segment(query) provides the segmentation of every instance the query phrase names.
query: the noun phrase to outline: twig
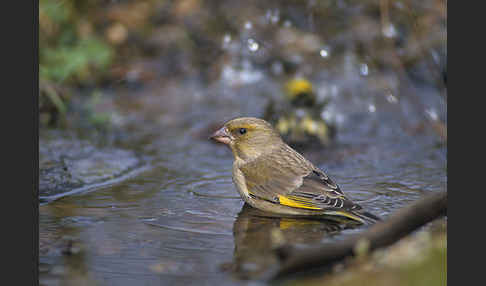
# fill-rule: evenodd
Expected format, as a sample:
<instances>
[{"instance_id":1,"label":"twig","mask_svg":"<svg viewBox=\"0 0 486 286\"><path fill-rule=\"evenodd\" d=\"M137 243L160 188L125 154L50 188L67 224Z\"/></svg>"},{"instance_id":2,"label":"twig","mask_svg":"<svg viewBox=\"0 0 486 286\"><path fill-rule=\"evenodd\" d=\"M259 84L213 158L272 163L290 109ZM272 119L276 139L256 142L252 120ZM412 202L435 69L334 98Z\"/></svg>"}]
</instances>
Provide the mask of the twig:
<instances>
[{"instance_id":1,"label":"twig","mask_svg":"<svg viewBox=\"0 0 486 286\"><path fill-rule=\"evenodd\" d=\"M446 215L447 209L447 191L443 193L432 195L412 204L400 210L386 220L376 224L367 231L359 235L351 237L347 240L334 244L326 245L317 249L301 250L295 254L289 253L279 269L273 278L278 278L301 271L317 267L327 266L348 257L356 255L355 250L358 245L363 243L368 246L369 251L390 245L410 233L429 222L441 216Z\"/></svg>"}]
</instances>

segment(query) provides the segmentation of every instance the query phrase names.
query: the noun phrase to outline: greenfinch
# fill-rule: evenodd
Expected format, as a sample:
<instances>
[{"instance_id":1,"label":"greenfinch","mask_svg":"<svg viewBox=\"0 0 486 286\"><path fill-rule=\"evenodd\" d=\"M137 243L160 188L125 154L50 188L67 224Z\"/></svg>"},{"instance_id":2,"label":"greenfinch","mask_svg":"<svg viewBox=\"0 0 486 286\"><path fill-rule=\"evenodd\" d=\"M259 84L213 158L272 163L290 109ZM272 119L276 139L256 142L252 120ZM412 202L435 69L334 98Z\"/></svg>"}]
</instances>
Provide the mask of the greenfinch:
<instances>
[{"instance_id":1,"label":"greenfinch","mask_svg":"<svg viewBox=\"0 0 486 286\"><path fill-rule=\"evenodd\" d=\"M331 179L321 170L284 142L271 124L262 119L250 117L242 117L228 121L209 138L228 145L232 151L234 158L232 177L237 190L244 201L251 206L263 211L285 215L308 216L318 216L348 220L359 223L372 222L379 220L377 216L367 212L359 205L351 201Z\"/></svg>"},{"instance_id":2,"label":"greenfinch","mask_svg":"<svg viewBox=\"0 0 486 286\"><path fill-rule=\"evenodd\" d=\"M285 93L288 99L294 107L303 107L305 106L310 107L316 106L317 102L316 97L311 83L307 80L303 78L295 78L285 83Z\"/></svg>"},{"instance_id":3,"label":"greenfinch","mask_svg":"<svg viewBox=\"0 0 486 286\"><path fill-rule=\"evenodd\" d=\"M328 104L328 100L318 100L313 88L311 82L304 78L293 78L284 85L284 92L285 96L278 101L270 99L265 109L263 118L273 124L284 140L292 147L301 150L316 147L326 147L331 144L336 132L335 126L327 122L321 117L321 113Z\"/></svg>"}]
</instances>

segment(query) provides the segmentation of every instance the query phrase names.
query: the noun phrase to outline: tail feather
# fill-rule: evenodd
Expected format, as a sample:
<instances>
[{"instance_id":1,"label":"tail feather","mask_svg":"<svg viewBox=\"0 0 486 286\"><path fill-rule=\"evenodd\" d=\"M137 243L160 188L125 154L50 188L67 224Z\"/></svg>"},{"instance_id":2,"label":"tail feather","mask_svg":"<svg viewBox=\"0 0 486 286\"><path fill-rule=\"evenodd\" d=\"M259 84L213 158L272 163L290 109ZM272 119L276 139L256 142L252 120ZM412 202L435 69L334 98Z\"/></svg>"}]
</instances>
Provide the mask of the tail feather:
<instances>
[{"instance_id":1,"label":"tail feather","mask_svg":"<svg viewBox=\"0 0 486 286\"><path fill-rule=\"evenodd\" d=\"M371 213L363 211L332 211L326 213L330 215L335 215L345 217L364 224L365 223L376 223L377 221L381 221L381 219L377 216Z\"/></svg>"},{"instance_id":2,"label":"tail feather","mask_svg":"<svg viewBox=\"0 0 486 286\"><path fill-rule=\"evenodd\" d=\"M364 220L370 223L375 223L382 220L381 219L381 218L369 212L364 211L360 212L354 212L352 213Z\"/></svg>"}]
</instances>

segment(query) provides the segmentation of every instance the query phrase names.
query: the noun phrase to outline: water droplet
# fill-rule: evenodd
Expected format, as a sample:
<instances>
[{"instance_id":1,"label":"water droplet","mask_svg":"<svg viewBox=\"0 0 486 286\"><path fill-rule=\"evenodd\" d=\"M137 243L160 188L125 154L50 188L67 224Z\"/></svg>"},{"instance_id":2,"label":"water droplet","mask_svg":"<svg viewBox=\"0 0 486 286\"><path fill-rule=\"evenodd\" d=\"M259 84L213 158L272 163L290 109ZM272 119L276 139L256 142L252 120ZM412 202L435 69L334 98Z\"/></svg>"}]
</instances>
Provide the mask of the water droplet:
<instances>
[{"instance_id":1,"label":"water droplet","mask_svg":"<svg viewBox=\"0 0 486 286\"><path fill-rule=\"evenodd\" d=\"M223 37L223 41L222 48L224 49L228 49L230 47L231 41L232 40L230 35L228 34L227 34Z\"/></svg>"},{"instance_id":2,"label":"water droplet","mask_svg":"<svg viewBox=\"0 0 486 286\"><path fill-rule=\"evenodd\" d=\"M256 52L259 48L259 44L253 39L249 38L247 42L249 50L252 52Z\"/></svg>"},{"instance_id":3,"label":"water droplet","mask_svg":"<svg viewBox=\"0 0 486 286\"><path fill-rule=\"evenodd\" d=\"M332 112L329 111L329 110L325 110L321 112L321 117L324 121L329 122L333 121L333 116Z\"/></svg>"},{"instance_id":4,"label":"water droplet","mask_svg":"<svg viewBox=\"0 0 486 286\"><path fill-rule=\"evenodd\" d=\"M265 18L266 16L267 21L273 24L276 24L279 20L280 19L279 14L279 10L273 10L275 11L269 10L267 10Z\"/></svg>"},{"instance_id":5,"label":"water droplet","mask_svg":"<svg viewBox=\"0 0 486 286\"><path fill-rule=\"evenodd\" d=\"M387 24L389 25L385 25L382 29L382 32L385 37L391 38L395 37L397 33L395 28L394 25L390 24Z\"/></svg>"},{"instance_id":6,"label":"water droplet","mask_svg":"<svg viewBox=\"0 0 486 286\"><path fill-rule=\"evenodd\" d=\"M321 49L319 53L321 57L326 58L329 56L329 52L325 49Z\"/></svg>"},{"instance_id":7,"label":"water droplet","mask_svg":"<svg viewBox=\"0 0 486 286\"><path fill-rule=\"evenodd\" d=\"M426 110L426 113L431 120L436 121L438 120L438 115L434 108L430 108Z\"/></svg>"},{"instance_id":8,"label":"water droplet","mask_svg":"<svg viewBox=\"0 0 486 286\"><path fill-rule=\"evenodd\" d=\"M374 113L376 110L376 108L374 104L369 104L368 109L368 110L370 113Z\"/></svg>"},{"instance_id":9,"label":"water droplet","mask_svg":"<svg viewBox=\"0 0 486 286\"><path fill-rule=\"evenodd\" d=\"M369 72L368 65L366 64L361 64L360 69L360 74L364 76L367 76Z\"/></svg>"},{"instance_id":10,"label":"water droplet","mask_svg":"<svg viewBox=\"0 0 486 286\"><path fill-rule=\"evenodd\" d=\"M386 95L386 98L388 102L393 103L397 103L398 101L397 97L394 96L394 95L390 93L391 94Z\"/></svg>"},{"instance_id":11,"label":"water droplet","mask_svg":"<svg viewBox=\"0 0 486 286\"><path fill-rule=\"evenodd\" d=\"M226 44L230 43L231 41L231 36L228 34L226 34L223 38L223 43Z\"/></svg>"},{"instance_id":12,"label":"water droplet","mask_svg":"<svg viewBox=\"0 0 486 286\"><path fill-rule=\"evenodd\" d=\"M252 23L249 21L247 21L246 23L245 21L244 28L248 30L252 29Z\"/></svg>"}]
</instances>

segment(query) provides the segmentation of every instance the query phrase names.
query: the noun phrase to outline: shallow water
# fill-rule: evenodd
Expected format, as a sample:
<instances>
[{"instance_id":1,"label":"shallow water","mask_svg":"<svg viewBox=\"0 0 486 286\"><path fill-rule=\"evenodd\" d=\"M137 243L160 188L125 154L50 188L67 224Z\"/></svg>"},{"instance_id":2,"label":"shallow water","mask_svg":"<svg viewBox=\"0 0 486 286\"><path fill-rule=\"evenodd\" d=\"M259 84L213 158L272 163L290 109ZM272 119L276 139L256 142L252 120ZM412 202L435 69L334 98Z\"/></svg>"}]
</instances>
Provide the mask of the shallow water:
<instances>
[{"instance_id":1,"label":"shallow water","mask_svg":"<svg viewBox=\"0 0 486 286\"><path fill-rule=\"evenodd\" d=\"M447 123L447 88L439 76L446 73L446 15L440 10L446 6L441 2L412 1L410 8L399 1L390 1L390 20L384 16L382 5L389 1L332 1L328 2L304 1L250 1L243 6L240 1L225 1L222 6L203 1L180 1L190 6L175 10L176 19L158 22L162 39L185 39L187 34L199 36L190 48L185 41L168 50L166 45L156 46L161 52L152 58L141 59L139 67L127 72L127 85L117 83L96 92L101 93L97 109L110 114L114 128L122 132L103 134L118 148L132 150L144 157L144 166L122 178L60 198L39 207L40 253L40 284L45 285L254 285L266 284L263 279L279 265L273 249L284 242L303 248L331 242L365 230L367 226L347 229L329 222L261 216L253 209L245 207L231 180L232 155L227 147L209 142L208 136L226 120L241 116L261 116L269 99L282 100L283 85L292 76L302 76L312 81L317 98L331 100L321 117L337 125L337 138L330 148L318 150L305 150L304 155L328 174L348 196L371 212L385 218L402 207L428 194L447 190L447 146L444 139L434 126ZM141 70L155 79L145 82L137 74ZM176 16L187 9L195 9L194 16ZM425 25L417 28L415 17L419 17ZM168 18L163 4L159 17ZM80 127L79 133L90 133Z\"/></svg>"},{"instance_id":2,"label":"shallow water","mask_svg":"<svg viewBox=\"0 0 486 286\"><path fill-rule=\"evenodd\" d=\"M362 231L368 226L346 229L331 223L281 218L265 218L256 216L252 208L244 208L231 180L232 155L225 146L212 143L207 138L213 124L238 114L255 115L255 108L264 102L261 97L249 95L254 86L237 90L233 98L220 97L220 101L198 103L191 92L186 92L190 87L180 87L179 93L168 98L180 97L175 102L165 101L160 110L144 113L144 123L134 121L127 127L135 138L130 144L149 158L147 169L121 182L65 197L40 207L41 269L40 284L53 285L80 285L81 281L104 285L150 285L160 283L167 285L256 285L279 264L272 249L282 240L304 248L344 238L348 235ZM431 130L411 135L403 130L400 119L392 121L394 109L387 110L385 106L375 113L357 111L343 124L335 146L330 149L304 152L306 156L330 175L351 198L370 211L385 218L398 209L430 193L446 191L446 147L438 144L437 136ZM121 113L136 113L129 108L136 103L150 105L161 99L153 95L154 88L138 91L138 97L120 92L116 99Z\"/></svg>"}]
</instances>

